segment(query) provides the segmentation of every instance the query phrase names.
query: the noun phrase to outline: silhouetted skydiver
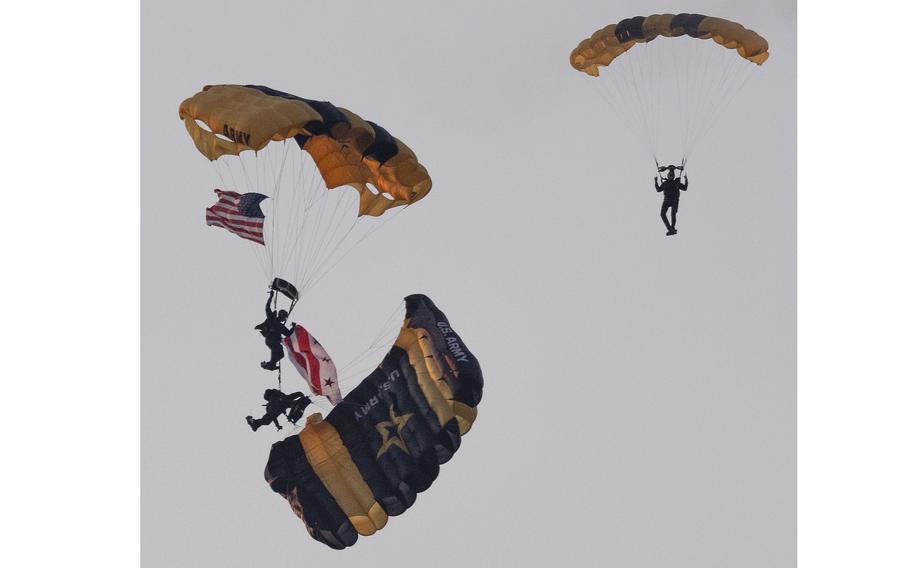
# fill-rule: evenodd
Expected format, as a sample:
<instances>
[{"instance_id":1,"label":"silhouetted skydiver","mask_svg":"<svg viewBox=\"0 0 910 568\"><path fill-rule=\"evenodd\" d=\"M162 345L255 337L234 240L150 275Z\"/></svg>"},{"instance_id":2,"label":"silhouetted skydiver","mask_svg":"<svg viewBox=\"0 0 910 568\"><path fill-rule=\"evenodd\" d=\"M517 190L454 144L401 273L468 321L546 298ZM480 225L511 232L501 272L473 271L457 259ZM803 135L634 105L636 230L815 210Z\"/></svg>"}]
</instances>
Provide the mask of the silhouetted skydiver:
<instances>
[{"instance_id":1,"label":"silhouetted skydiver","mask_svg":"<svg viewBox=\"0 0 910 568\"><path fill-rule=\"evenodd\" d=\"M667 179L660 178L662 183L658 184L658 177L654 178L656 192L663 192L663 202L661 208L661 218L667 229L667 236L675 235L677 232L676 227L676 220L679 204L680 191L686 191L688 186L688 180L686 176L684 181L676 178L675 172L677 167L673 165L658 168L658 172L667 171ZM667 214L669 208L671 215L671 220L668 220Z\"/></svg>"},{"instance_id":2,"label":"silhouetted skydiver","mask_svg":"<svg viewBox=\"0 0 910 568\"><path fill-rule=\"evenodd\" d=\"M270 360L261 362L261 366L265 369L270 370L274 370L278 369L278 362L283 358L284 354L282 343L282 338L291 335L293 330L284 325L288 316L288 312L282 309L276 312L271 305L274 297L275 291L271 289L265 308L266 320L254 327L264 336L266 345L270 348L271 356Z\"/></svg>"},{"instance_id":3,"label":"silhouetted skydiver","mask_svg":"<svg viewBox=\"0 0 910 568\"><path fill-rule=\"evenodd\" d=\"M312 401L300 392L285 394L277 389L267 389L262 397L267 401L265 414L261 418L255 419L251 416L246 417L247 422L254 432L260 427L274 422L277 429L281 431L282 427L278 422L278 418L283 415L291 423L296 425L297 421L301 419L305 409Z\"/></svg>"}]
</instances>

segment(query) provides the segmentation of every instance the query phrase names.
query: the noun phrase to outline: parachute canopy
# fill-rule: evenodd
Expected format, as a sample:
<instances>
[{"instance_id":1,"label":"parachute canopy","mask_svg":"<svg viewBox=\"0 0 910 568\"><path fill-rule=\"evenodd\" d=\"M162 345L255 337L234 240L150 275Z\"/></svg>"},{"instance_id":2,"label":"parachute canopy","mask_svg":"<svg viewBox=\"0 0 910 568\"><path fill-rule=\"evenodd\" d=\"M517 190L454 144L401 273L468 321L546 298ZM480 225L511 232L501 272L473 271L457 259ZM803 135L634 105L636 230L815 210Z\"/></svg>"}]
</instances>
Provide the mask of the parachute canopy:
<instances>
[{"instance_id":1,"label":"parachute canopy","mask_svg":"<svg viewBox=\"0 0 910 568\"><path fill-rule=\"evenodd\" d=\"M263 86L217 85L208 87L180 103L179 114L198 151L210 161L225 195L268 195L255 219L242 218L243 212L229 211L230 217L215 219L223 227L256 224L256 234L250 240L264 247L250 247L268 283L277 277L293 284L301 298L339 262L398 213L427 195L433 185L428 173L410 148L383 128L350 111L327 102L306 99ZM328 191L346 185L357 191Z\"/></svg>"},{"instance_id":2,"label":"parachute canopy","mask_svg":"<svg viewBox=\"0 0 910 568\"><path fill-rule=\"evenodd\" d=\"M378 216L390 208L416 202L429 192L432 184L427 171L409 148L377 124L367 121L350 111L327 102L310 100L262 86L217 85L206 87L200 92L181 103L178 112L198 150L210 160L215 160L225 154L236 155L246 150L260 151L271 141L279 141L293 138L300 148L311 154L329 190L346 184L360 192L360 214ZM367 184L374 186L379 192L370 191Z\"/></svg>"},{"instance_id":3,"label":"parachute canopy","mask_svg":"<svg viewBox=\"0 0 910 568\"><path fill-rule=\"evenodd\" d=\"M737 23L725 19L696 14L660 14L646 17L640 16L625 19L616 24L611 24L595 32L591 37L584 40L570 54L571 66L592 76L599 76L598 66L609 66L612 61L630 49L637 43L649 42L660 36L673 38L685 35L700 39L712 39L718 44L737 51L741 57L759 65L769 58L767 41L757 33Z\"/></svg>"},{"instance_id":4,"label":"parachute canopy","mask_svg":"<svg viewBox=\"0 0 910 568\"><path fill-rule=\"evenodd\" d=\"M685 165L689 156L718 120L723 109L730 103L769 56L768 43L762 36L738 23L712 16L685 13L630 17L598 30L580 42L571 52L569 59L573 68L598 79L590 82L626 126L621 132L609 134L624 139L638 138L650 151L656 163L671 161ZM712 42L683 39L652 41L661 36L668 38L712 39ZM741 146L748 149L749 143L744 141ZM729 140L729 133L722 139Z\"/></svg>"},{"instance_id":5,"label":"parachute canopy","mask_svg":"<svg viewBox=\"0 0 910 568\"><path fill-rule=\"evenodd\" d=\"M324 419L319 413L308 416L307 425L300 433L273 444L264 475L273 490L286 498L313 538L337 550L354 545L359 535L371 535L386 525L389 516L400 515L414 503L418 493L428 489L439 473L439 466L451 458L476 419L483 383L480 365L434 303L424 295L407 296L405 322L393 346L377 369L352 390Z\"/></svg>"}]
</instances>

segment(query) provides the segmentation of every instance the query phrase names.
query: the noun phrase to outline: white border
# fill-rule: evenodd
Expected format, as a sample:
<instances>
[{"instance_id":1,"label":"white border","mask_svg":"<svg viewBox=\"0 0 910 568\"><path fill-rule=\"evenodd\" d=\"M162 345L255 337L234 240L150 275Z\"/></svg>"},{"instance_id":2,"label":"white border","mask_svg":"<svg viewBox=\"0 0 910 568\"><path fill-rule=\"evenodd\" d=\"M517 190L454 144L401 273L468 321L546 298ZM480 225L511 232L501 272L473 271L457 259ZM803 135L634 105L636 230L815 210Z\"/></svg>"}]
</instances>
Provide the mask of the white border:
<instances>
[{"instance_id":1,"label":"white border","mask_svg":"<svg viewBox=\"0 0 910 568\"><path fill-rule=\"evenodd\" d=\"M910 183L900 181L908 164L908 41L899 28L910 16L906 3L880 2L799 1L799 422L799 565L805 567L910 567L910 521L908 516L910 471L910 389L908 385L908 294L910 290L907 217L910 212Z\"/></svg>"},{"instance_id":2,"label":"white border","mask_svg":"<svg viewBox=\"0 0 910 568\"><path fill-rule=\"evenodd\" d=\"M4 212L0 226L4 270L0 283L3 408L0 421L0 509L3 521L0 561L1 566L134 566L139 564L139 300L139 2L109 0L90 2L57 1L4 3L0 100L3 116L0 155Z\"/></svg>"},{"instance_id":3,"label":"white border","mask_svg":"<svg viewBox=\"0 0 910 568\"><path fill-rule=\"evenodd\" d=\"M6 211L0 229L5 269L1 284L4 412L0 413L4 458L0 473L4 539L0 565L67 565L82 557L98 567L138 565L138 60L139 11L136 2L112 1L19 3L4 7L5 32L0 38L4 60L0 108L6 109L1 147ZM908 546L910 390L907 385L908 320L907 221L910 205L901 167L908 163L907 50L901 22L910 21L910 10L902 3L801 0L799 8L799 402L799 561L803 567L910 566Z\"/></svg>"}]
</instances>

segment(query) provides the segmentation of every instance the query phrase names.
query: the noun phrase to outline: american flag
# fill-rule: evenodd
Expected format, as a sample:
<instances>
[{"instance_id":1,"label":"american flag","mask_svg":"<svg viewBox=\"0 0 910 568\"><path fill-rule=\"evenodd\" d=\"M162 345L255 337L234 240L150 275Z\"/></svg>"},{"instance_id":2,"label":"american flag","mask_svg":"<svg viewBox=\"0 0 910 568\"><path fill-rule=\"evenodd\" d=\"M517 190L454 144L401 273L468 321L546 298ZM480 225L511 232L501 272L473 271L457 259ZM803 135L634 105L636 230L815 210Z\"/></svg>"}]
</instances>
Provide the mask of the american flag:
<instances>
[{"instance_id":1,"label":"american flag","mask_svg":"<svg viewBox=\"0 0 910 568\"><path fill-rule=\"evenodd\" d=\"M260 207L260 203L269 196L256 193L240 194L236 192L215 189L218 200L214 205L206 209L206 223L210 226L222 227L241 237L264 245L263 228L265 217Z\"/></svg>"}]
</instances>

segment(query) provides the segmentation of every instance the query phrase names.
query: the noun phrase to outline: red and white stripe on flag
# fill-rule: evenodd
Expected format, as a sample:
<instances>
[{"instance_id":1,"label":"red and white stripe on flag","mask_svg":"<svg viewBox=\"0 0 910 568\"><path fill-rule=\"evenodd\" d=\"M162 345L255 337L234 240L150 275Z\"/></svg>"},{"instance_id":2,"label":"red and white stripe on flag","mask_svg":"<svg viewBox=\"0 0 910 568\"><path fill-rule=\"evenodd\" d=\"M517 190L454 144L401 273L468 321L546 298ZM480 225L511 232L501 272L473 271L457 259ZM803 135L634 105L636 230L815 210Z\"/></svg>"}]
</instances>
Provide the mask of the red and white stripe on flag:
<instances>
[{"instance_id":1,"label":"red and white stripe on flag","mask_svg":"<svg viewBox=\"0 0 910 568\"><path fill-rule=\"evenodd\" d=\"M236 192L214 189L219 199L213 206L206 208L206 225L221 227L243 238L264 245L264 238L263 234L264 218L258 204L264 196L257 194L240 194Z\"/></svg>"},{"instance_id":2,"label":"red and white stripe on flag","mask_svg":"<svg viewBox=\"0 0 910 568\"><path fill-rule=\"evenodd\" d=\"M314 394L327 397L333 406L338 404L341 400L341 393L337 381L337 371L334 363L320 343L302 326L294 323L293 333L283 340L288 352L290 359Z\"/></svg>"}]
</instances>

